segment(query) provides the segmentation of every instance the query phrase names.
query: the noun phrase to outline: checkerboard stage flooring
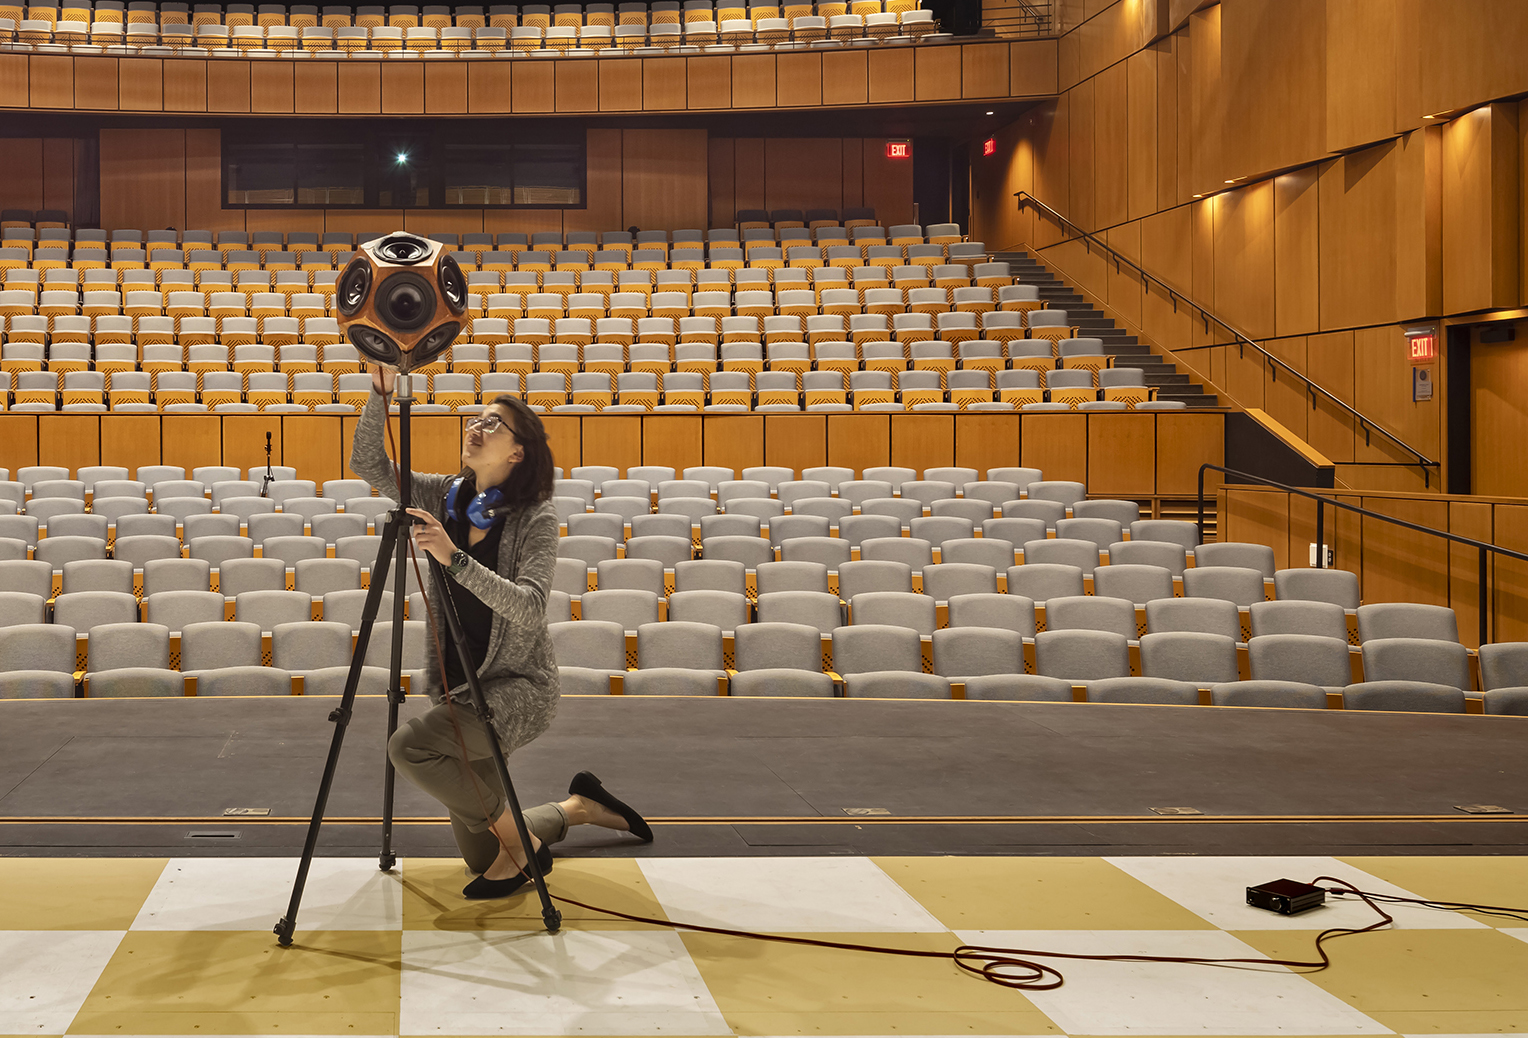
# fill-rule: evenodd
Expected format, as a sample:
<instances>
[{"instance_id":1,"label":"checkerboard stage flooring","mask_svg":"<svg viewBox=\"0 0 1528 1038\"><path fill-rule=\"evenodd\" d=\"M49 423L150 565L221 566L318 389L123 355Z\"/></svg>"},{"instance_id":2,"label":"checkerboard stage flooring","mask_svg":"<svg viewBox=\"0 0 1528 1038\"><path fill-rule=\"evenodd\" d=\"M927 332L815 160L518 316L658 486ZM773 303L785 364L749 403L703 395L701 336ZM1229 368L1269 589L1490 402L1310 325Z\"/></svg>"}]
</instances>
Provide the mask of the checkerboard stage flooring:
<instances>
[{"instance_id":1,"label":"checkerboard stage flooring","mask_svg":"<svg viewBox=\"0 0 1528 1038\"><path fill-rule=\"evenodd\" d=\"M391 873L379 873L374 857L316 859L291 948L280 948L270 929L287 907L295 858L11 858L0 860L0 1035L1255 1035L1451 1035L1528 1031L1528 926L1513 920L1400 906L1394 929L1331 942L1335 966L1322 973L1051 959L1067 980L1059 990L1022 992L984 983L944 961L767 943L629 922L564 905L564 930L548 936L533 892L494 902L467 902L459 894L468 877L458 859L408 857ZM1243 887L1276 878L1340 877L1368 890L1498 905L1528 904L1528 857L797 857L560 857L549 879L553 893L635 914L704 925L945 951L964 943L1083 953L1308 958L1318 930L1372 921L1362 904L1335 904L1289 919L1245 906Z\"/></svg>"}]
</instances>

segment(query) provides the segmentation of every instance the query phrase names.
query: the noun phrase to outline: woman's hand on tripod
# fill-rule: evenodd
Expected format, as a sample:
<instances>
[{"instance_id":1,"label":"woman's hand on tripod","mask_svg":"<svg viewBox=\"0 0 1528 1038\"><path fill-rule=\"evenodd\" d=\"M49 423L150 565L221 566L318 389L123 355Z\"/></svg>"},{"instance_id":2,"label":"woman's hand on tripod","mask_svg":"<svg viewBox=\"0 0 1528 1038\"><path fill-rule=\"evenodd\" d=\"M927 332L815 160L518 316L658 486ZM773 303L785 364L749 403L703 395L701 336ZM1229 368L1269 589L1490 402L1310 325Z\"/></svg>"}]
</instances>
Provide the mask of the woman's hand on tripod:
<instances>
[{"instance_id":1,"label":"woman's hand on tripod","mask_svg":"<svg viewBox=\"0 0 1528 1038\"><path fill-rule=\"evenodd\" d=\"M396 371L373 364L370 368L373 389L386 398L392 394L396 378Z\"/></svg>"},{"instance_id":2,"label":"woman's hand on tripod","mask_svg":"<svg viewBox=\"0 0 1528 1038\"><path fill-rule=\"evenodd\" d=\"M415 544L422 550L427 552L443 565L449 565L455 546L439 521L429 512L421 509L409 508L407 513L422 520L422 524L413 526L413 536Z\"/></svg>"}]
</instances>

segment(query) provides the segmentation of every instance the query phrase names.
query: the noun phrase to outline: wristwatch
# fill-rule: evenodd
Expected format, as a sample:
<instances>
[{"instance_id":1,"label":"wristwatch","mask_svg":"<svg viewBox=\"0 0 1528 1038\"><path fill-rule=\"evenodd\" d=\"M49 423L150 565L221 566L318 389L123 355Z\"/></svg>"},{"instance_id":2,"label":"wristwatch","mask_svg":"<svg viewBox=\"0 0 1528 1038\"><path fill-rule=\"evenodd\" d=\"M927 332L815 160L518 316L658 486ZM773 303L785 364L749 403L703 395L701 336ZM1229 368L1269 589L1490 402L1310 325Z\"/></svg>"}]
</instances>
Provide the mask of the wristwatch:
<instances>
[{"instance_id":1,"label":"wristwatch","mask_svg":"<svg viewBox=\"0 0 1528 1038\"><path fill-rule=\"evenodd\" d=\"M452 553L447 571L450 576L454 578L460 575L470 563L470 557L466 551L459 548Z\"/></svg>"}]
</instances>

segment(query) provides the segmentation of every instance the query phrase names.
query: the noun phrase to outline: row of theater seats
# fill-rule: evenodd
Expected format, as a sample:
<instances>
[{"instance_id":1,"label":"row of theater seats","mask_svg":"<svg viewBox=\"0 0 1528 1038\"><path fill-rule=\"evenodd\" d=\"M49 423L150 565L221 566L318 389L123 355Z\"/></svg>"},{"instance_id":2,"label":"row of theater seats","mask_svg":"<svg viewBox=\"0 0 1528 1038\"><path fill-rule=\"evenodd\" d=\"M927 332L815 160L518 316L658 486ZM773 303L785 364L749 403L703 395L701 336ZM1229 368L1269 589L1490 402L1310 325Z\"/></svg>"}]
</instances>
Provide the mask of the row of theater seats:
<instances>
[{"instance_id":1,"label":"row of theater seats","mask_svg":"<svg viewBox=\"0 0 1528 1038\"><path fill-rule=\"evenodd\" d=\"M1194 544L1194 568L1185 568L1185 543L1198 540L1191 524L1138 520L1134 502L1085 501L1078 485L1041 480L1035 470L992 470L979 482L973 470L868 470L860 481L848 470L796 472L755 468L736 481L729 470L696 468L679 474L657 467L625 473L590 465L557 484L569 527L548 605L569 668L599 661L589 642L619 631L631 663L664 689L706 687L718 678L693 648L746 630L748 639L791 624L815 630L819 663L864 696L902 687L905 694L928 694L924 672L947 679L998 677L1029 699L1042 691L1024 672L1088 685L1091 698L1140 697L1159 702L1192 701L1201 686L1235 680L1244 659L1252 678L1340 688L1351 670L1345 609L1357 607L1357 579L1343 571L1272 570L1272 550L1256 545ZM314 614L342 627L358 618L361 567L375 554L375 537L340 538L332 558L324 539L260 528L268 521L301 517L252 513L246 522L261 538L262 557L254 558L254 539L218 534L188 537L190 559L171 536L157 557L137 557L156 536L122 534L121 523L174 515L118 518L119 558L40 561L8 563L5 584L17 587L8 623L45 622L45 595L60 589L51 622L73 633L111 624L138 624L107 640L114 645L212 621L219 607L262 633L295 623L294 647ZM1378 681L1425 674L1454 689L1471 688L1469 662L1450 609L1388 604L1356 608L1363 674ZM922 645L923 667L861 680L856 645L883 661L896 660L911 645ZM885 538L860 530L857 555L823 534L834 516L839 534L858 520L890 522ZM688 674L658 675L672 664L657 649L642 656L642 631L685 649ZM974 533L974 521L950 513L985 511L983 536L946 539L937 557L917 532ZM1048 525L1061 537L1029 541L999 590L999 567L1014 560L1014 543L995 534L1045 533ZM1440 694L1364 687L1390 706ZM632 530L631 540L575 532L586 520ZM47 495L60 472L36 469L18 473ZM1100 565L1098 539L1122 535L1122 520L1131 520L1131 540L1108 545L1109 565ZM272 495L289 509L306 488L288 479ZM1482 685L1492 693L1505 681L1487 665L1491 649L1481 659ZM91 495L117 490L104 477L126 472L97 468ZM173 482L155 478L156 499L182 501ZM322 639L330 668L342 642L330 626ZM244 500L229 483L217 481L222 509ZM991 669L1015 641L1023 666ZM1002 512L1033 510L1036 515L995 517L992 499L1012 494ZM145 595L148 622L127 615L136 591ZM192 512L183 519L188 534L200 521L239 518ZM356 489L336 480L324 491L341 496ZM143 689L137 676L123 674L121 690ZM701 531L698 560L689 537L698 518ZM1175 598L1174 568L1172 553L1186 598ZM983 634L946 635L964 627L989 629ZM185 475L175 470L148 470L139 476ZM279 671L297 670L292 649ZM770 541L757 537L761 521L769 522ZM1242 684L1236 696L1268 692ZM1264 601L1269 576L1279 597ZM571 686L590 676L570 669Z\"/></svg>"},{"instance_id":2,"label":"row of theater seats","mask_svg":"<svg viewBox=\"0 0 1528 1038\"><path fill-rule=\"evenodd\" d=\"M332 27L362 26L433 27L533 26L542 28L590 25L637 25L782 17L894 14L918 10L918 0L767 0L653 0L646 2L497 5L394 5L386 6L251 4L194 4L138 0L31 0L24 4L8 0L0 3L0 18L48 22L110 22L133 25L193 25Z\"/></svg>"}]
</instances>

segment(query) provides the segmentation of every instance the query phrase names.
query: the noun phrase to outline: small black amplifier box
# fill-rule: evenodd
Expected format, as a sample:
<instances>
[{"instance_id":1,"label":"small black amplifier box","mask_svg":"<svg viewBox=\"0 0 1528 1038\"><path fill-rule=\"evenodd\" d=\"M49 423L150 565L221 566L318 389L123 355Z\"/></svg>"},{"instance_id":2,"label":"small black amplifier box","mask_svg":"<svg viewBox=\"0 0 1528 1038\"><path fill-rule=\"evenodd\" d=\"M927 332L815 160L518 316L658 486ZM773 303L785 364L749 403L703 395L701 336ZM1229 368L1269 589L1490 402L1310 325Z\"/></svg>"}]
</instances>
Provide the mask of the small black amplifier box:
<instances>
[{"instance_id":1,"label":"small black amplifier box","mask_svg":"<svg viewBox=\"0 0 1528 1038\"><path fill-rule=\"evenodd\" d=\"M1284 915L1292 915L1323 905L1326 893L1319 887L1287 879L1277 880L1246 888L1247 904Z\"/></svg>"}]
</instances>

